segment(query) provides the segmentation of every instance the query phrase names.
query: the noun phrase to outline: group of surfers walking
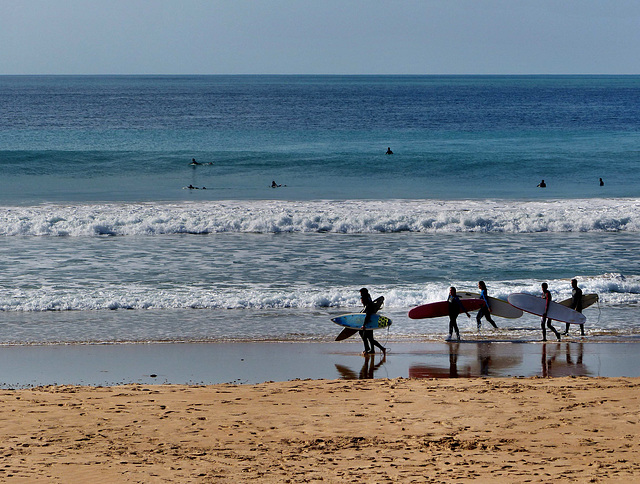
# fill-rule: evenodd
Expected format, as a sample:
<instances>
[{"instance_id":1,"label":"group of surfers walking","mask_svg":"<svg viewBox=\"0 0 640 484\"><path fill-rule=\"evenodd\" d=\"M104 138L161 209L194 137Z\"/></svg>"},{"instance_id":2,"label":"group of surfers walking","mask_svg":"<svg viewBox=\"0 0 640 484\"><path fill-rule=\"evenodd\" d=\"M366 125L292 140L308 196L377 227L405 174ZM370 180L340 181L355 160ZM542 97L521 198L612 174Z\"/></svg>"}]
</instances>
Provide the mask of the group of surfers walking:
<instances>
[{"instance_id":1,"label":"group of surfers walking","mask_svg":"<svg viewBox=\"0 0 640 484\"><path fill-rule=\"evenodd\" d=\"M378 311L384 302L384 296L373 300L365 287L360 290L361 301L364 307L365 321L359 333L364 343L364 355L374 354L376 346L386 355L386 348L373 338L373 330L366 330L365 326L370 320L372 315ZM457 341L461 340L457 320L458 315L463 312L470 318L470 314L464 307L457 293L456 288L452 286L449 290L449 295L447 299L449 320L449 333L445 341L452 341L454 332ZM551 330L560 342L561 336L557 329L552 325L552 320L547 316L552 298L547 282L541 283L542 296L545 300L545 307L541 322L543 341L546 341L547 328ZM484 281L479 281L480 297L484 302L483 306L479 309L476 317L477 327L480 331L483 316L495 329L499 328L491 316L491 307L487 291L487 287ZM572 298L570 308L582 313L582 291L578 286L576 278L571 280ZM568 335L570 324L566 323L564 335ZM584 324L580 324L581 336L585 335Z\"/></svg>"}]
</instances>

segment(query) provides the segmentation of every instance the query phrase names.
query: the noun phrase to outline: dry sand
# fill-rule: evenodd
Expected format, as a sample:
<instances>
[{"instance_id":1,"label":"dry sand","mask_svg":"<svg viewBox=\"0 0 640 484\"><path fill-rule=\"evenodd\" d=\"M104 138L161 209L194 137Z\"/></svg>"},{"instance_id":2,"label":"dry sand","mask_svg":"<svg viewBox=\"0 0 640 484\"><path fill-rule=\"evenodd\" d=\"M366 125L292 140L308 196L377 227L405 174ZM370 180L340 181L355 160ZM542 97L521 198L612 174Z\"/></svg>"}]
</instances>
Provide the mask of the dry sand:
<instances>
[{"instance_id":1,"label":"dry sand","mask_svg":"<svg viewBox=\"0 0 640 484\"><path fill-rule=\"evenodd\" d=\"M183 386L51 387L1 391L0 480L15 482L115 483L132 482L241 482L258 479L264 482L500 482L640 482L640 412L639 408L640 378L556 378L552 379L342 380L312 380L246 385Z\"/></svg>"}]
</instances>

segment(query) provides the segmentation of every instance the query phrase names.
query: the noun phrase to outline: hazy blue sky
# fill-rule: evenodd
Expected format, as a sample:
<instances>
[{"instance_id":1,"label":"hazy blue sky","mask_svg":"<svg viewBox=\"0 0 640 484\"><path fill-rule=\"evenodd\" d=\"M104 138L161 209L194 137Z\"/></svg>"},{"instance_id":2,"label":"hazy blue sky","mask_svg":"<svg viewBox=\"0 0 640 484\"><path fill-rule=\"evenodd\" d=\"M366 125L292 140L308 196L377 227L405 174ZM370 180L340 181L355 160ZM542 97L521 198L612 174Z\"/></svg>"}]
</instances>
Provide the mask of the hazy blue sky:
<instances>
[{"instance_id":1,"label":"hazy blue sky","mask_svg":"<svg viewBox=\"0 0 640 484\"><path fill-rule=\"evenodd\" d=\"M640 74L640 0L251 0L0 0L0 74L233 74L256 73L295 74L299 73L344 74L501 74L588 73Z\"/></svg>"}]
</instances>

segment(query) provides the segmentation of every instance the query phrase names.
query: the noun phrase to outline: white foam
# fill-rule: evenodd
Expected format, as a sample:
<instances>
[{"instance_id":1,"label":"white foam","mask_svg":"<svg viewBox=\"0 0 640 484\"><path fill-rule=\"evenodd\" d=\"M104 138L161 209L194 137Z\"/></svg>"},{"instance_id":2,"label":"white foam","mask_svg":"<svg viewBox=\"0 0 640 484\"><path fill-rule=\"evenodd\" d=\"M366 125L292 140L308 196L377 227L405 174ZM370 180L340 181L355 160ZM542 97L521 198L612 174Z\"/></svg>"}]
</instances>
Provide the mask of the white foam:
<instances>
[{"instance_id":1,"label":"white foam","mask_svg":"<svg viewBox=\"0 0 640 484\"><path fill-rule=\"evenodd\" d=\"M570 200L537 201L469 200L451 201L429 200L339 201L235 201L192 203L160 203L48 205L25 207L0 207L0 236L73 236L138 235L234 233L330 232L335 233L384 233L407 232L440 233L465 232L524 233L543 232L640 232L640 199L574 199Z\"/></svg>"},{"instance_id":2,"label":"white foam","mask_svg":"<svg viewBox=\"0 0 640 484\"><path fill-rule=\"evenodd\" d=\"M162 291L142 285L130 284L123 286L119 285L101 286L99 290L80 286L73 289L48 288L30 289L15 289L0 295L0 311L67 311L71 310L158 309L199 309L228 310L247 309L254 310L287 309L341 308L349 311L361 308L357 287L333 287L327 290L309 286L289 290L266 287L252 290L229 289L223 293L209 289L185 286ZM609 306L631 306L640 304L640 275L605 274L579 280L584 293L599 293L601 304ZM447 299L448 285L432 282L419 286L378 286L369 288L373 296L385 295L385 308L392 310L406 310L417 305ZM491 296L504 299L511 293L520 292L541 294L540 280L494 281L487 280ZM547 280L554 300L561 300L571 297L569 279ZM458 290L475 291L477 281L453 281Z\"/></svg>"}]
</instances>

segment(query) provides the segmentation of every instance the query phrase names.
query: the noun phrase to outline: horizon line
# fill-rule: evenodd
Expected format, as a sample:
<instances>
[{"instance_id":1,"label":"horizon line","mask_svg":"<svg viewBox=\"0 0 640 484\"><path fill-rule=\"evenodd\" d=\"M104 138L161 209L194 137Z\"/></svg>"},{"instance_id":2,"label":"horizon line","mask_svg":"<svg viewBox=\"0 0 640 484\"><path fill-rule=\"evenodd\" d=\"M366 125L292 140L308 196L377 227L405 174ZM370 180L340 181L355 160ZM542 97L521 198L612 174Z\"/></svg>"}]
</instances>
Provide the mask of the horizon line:
<instances>
[{"instance_id":1,"label":"horizon line","mask_svg":"<svg viewBox=\"0 0 640 484\"><path fill-rule=\"evenodd\" d=\"M367 74L359 73L0 73L1 78L2 77L53 76L87 76L85 77L94 76L134 76L138 77L147 76L164 76L168 77L191 76L211 77L216 76L234 77L251 76L278 76L282 77L307 76L323 76L360 77L375 76L436 77L498 77L502 76L515 77L529 77L556 76L560 77L577 76L639 76L640 73L365 73Z\"/></svg>"}]
</instances>

